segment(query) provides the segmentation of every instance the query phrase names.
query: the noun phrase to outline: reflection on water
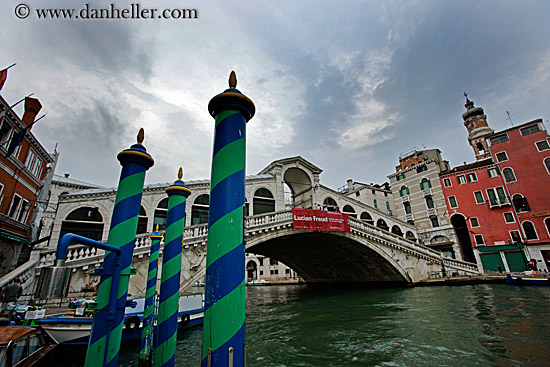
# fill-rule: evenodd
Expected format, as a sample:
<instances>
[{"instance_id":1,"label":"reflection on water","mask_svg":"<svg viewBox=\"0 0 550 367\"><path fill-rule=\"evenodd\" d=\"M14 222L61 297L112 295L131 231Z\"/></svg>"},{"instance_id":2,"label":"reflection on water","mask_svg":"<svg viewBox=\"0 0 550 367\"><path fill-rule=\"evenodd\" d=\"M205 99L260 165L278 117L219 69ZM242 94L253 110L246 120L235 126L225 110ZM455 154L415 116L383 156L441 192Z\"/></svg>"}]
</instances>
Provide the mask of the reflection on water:
<instances>
[{"instance_id":1,"label":"reflection on water","mask_svg":"<svg viewBox=\"0 0 550 367\"><path fill-rule=\"evenodd\" d=\"M536 287L514 287L499 284L452 287L427 287L380 289L362 289L358 288L289 286L247 287L247 367L320 366L533 366L548 365L547 350L550 340L550 288ZM200 366L200 347L203 330L199 327L178 335L177 366ZM121 353L120 366L137 366L138 344L126 347Z\"/></svg>"}]
</instances>

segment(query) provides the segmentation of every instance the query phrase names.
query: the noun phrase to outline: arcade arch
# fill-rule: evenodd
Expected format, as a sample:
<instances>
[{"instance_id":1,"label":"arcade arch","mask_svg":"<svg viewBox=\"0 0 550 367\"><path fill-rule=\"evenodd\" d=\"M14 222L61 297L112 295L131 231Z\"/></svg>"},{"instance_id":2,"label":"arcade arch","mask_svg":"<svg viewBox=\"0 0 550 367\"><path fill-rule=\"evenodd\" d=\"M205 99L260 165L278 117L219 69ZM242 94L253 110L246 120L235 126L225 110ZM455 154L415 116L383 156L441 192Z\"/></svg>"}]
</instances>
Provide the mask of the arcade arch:
<instances>
[{"instance_id":1,"label":"arcade arch","mask_svg":"<svg viewBox=\"0 0 550 367\"><path fill-rule=\"evenodd\" d=\"M255 191L253 199L253 215L256 215L273 212L275 211L275 199L271 191L266 188L260 188Z\"/></svg>"},{"instance_id":2,"label":"arcade arch","mask_svg":"<svg viewBox=\"0 0 550 367\"><path fill-rule=\"evenodd\" d=\"M158 229L161 230L165 230L166 228L166 224L168 208L168 197L166 197L159 202L156 209L155 208L153 223L153 227L156 231L156 227L158 224Z\"/></svg>"},{"instance_id":3,"label":"arcade arch","mask_svg":"<svg viewBox=\"0 0 550 367\"><path fill-rule=\"evenodd\" d=\"M209 203L209 194L201 194L196 197L193 203L191 210L191 225L195 225L208 223Z\"/></svg>"},{"instance_id":4,"label":"arcade arch","mask_svg":"<svg viewBox=\"0 0 550 367\"><path fill-rule=\"evenodd\" d=\"M379 228L384 230L389 231L389 227L386 222L382 219L381 218L377 220L376 226Z\"/></svg>"},{"instance_id":5,"label":"arcade arch","mask_svg":"<svg viewBox=\"0 0 550 367\"><path fill-rule=\"evenodd\" d=\"M342 212L345 213L347 213L350 217L357 218L357 213L356 215L355 211L351 205L345 205L343 208Z\"/></svg>"},{"instance_id":6,"label":"arcade arch","mask_svg":"<svg viewBox=\"0 0 550 367\"><path fill-rule=\"evenodd\" d=\"M374 221L372 217L367 211L361 213L360 218L361 220L369 224L374 225Z\"/></svg>"},{"instance_id":7,"label":"arcade arch","mask_svg":"<svg viewBox=\"0 0 550 367\"><path fill-rule=\"evenodd\" d=\"M71 233L89 238L94 240L101 241L104 227L103 218L98 208L90 207L81 207L70 212L62 223L60 233L60 239L64 234Z\"/></svg>"},{"instance_id":8,"label":"arcade arch","mask_svg":"<svg viewBox=\"0 0 550 367\"><path fill-rule=\"evenodd\" d=\"M401 237L403 237L403 233L400 227L396 225L394 225L393 227L392 225L391 231L392 233L397 235Z\"/></svg>"}]
</instances>

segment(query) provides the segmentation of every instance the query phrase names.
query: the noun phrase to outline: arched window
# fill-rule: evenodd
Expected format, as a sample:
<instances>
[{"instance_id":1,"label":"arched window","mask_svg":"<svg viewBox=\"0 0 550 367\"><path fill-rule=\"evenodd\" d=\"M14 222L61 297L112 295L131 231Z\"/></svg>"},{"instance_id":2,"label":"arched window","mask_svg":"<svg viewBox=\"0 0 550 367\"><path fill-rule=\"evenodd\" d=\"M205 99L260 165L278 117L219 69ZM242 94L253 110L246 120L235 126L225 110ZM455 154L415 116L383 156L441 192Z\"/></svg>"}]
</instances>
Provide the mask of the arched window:
<instances>
[{"instance_id":1,"label":"arched window","mask_svg":"<svg viewBox=\"0 0 550 367\"><path fill-rule=\"evenodd\" d=\"M427 178L423 178L420 183L420 188L421 190L425 190L431 188L431 182Z\"/></svg>"},{"instance_id":2,"label":"arched window","mask_svg":"<svg viewBox=\"0 0 550 367\"><path fill-rule=\"evenodd\" d=\"M438 235L436 236L434 236L430 241L431 244L435 244L439 243L450 242L448 238L446 236Z\"/></svg>"},{"instance_id":3,"label":"arched window","mask_svg":"<svg viewBox=\"0 0 550 367\"><path fill-rule=\"evenodd\" d=\"M345 205L343 208L343 212L349 214L350 217L357 218L357 213L356 215L354 208L349 205Z\"/></svg>"},{"instance_id":4,"label":"arched window","mask_svg":"<svg viewBox=\"0 0 550 367\"><path fill-rule=\"evenodd\" d=\"M400 196L404 196L409 195L409 190L406 186L402 186L400 189Z\"/></svg>"},{"instance_id":5,"label":"arched window","mask_svg":"<svg viewBox=\"0 0 550 367\"><path fill-rule=\"evenodd\" d=\"M209 203L209 194L201 194L196 197L194 201L191 210L191 225L195 225L208 223Z\"/></svg>"},{"instance_id":6,"label":"arched window","mask_svg":"<svg viewBox=\"0 0 550 367\"><path fill-rule=\"evenodd\" d=\"M275 211L275 200L272 194L268 189L264 188L259 188L255 193L253 199L253 214L256 215L273 212Z\"/></svg>"},{"instance_id":7,"label":"arched window","mask_svg":"<svg viewBox=\"0 0 550 367\"><path fill-rule=\"evenodd\" d=\"M388 231L389 229L388 225L386 223L383 219L378 219L376 226L381 229Z\"/></svg>"},{"instance_id":8,"label":"arched window","mask_svg":"<svg viewBox=\"0 0 550 367\"><path fill-rule=\"evenodd\" d=\"M544 164L549 174L550 174L550 157L549 157L545 159L544 160Z\"/></svg>"},{"instance_id":9,"label":"arched window","mask_svg":"<svg viewBox=\"0 0 550 367\"><path fill-rule=\"evenodd\" d=\"M155 211L154 214L153 228L156 230L156 227L158 224L159 230L165 230L166 228L166 222L168 207L168 197L166 197L159 202Z\"/></svg>"},{"instance_id":10,"label":"arched window","mask_svg":"<svg viewBox=\"0 0 550 367\"><path fill-rule=\"evenodd\" d=\"M386 207L389 213L390 211L391 213L391 209L390 204L387 200L386 202Z\"/></svg>"},{"instance_id":11,"label":"arched window","mask_svg":"<svg viewBox=\"0 0 550 367\"><path fill-rule=\"evenodd\" d=\"M402 237L403 235L403 233L400 227L396 225L393 225L391 231L392 233Z\"/></svg>"},{"instance_id":12,"label":"arched window","mask_svg":"<svg viewBox=\"0 0 550 367\"><path fill-rule=\"evenodd\" d=\"M538 238L535 228L532 222L528 221L524 222L523 221L522 226L524 231L525 237L526 235L527 240L537 240Z\"/></svg>"},{"instance_id":13,"label":"arched window","mask_svg":"<svg viewBox=\"0 0 550 367\"><path fill-rule=\"evenodd\" d=\"M330 197L328 197L324 199L323 204L323 208L329 211L336 211L338 210L338 206L336 201L332 198Z\"/></svg>"},{"instance_id":14,"label":"arched window","mask_svg":"<svg viewBox=\"0 0 550 367\"><path fill-rule=\"evenodd\" d=\"M434 202L431 196L427 196L425 200L426 200L426 204L428 209L430 209L434 208Z\"/></svg>"},{"instance_id":15,"label":"arched window","mask_svg":"<svg viewBox=\"0 0 550 367\"><path fill-rule=\"evenodd\" d=\"M479 153L484 153L484 148L481 142L478 142L476 145Z\"/></svg>"},{"instance_id":16,"label":"arched window","mask_svg":"<svg viewBox=\"0 0 550 367\"><path fill-rule=\"evenodd\" d=\"M371 216L368 212L362 212L360 216L360 219L365 222L372 225L374 224L374 222Z\"/></svg>"},{"instance_id":17,"label":"arched window","mask_svg":"<svg viewBox=\"0 0 550 367\"><path fill-rule=\"evenodd\" d=\"M528 204L527 199L520 194L514 194L512 198L513 205L517 212L526 212L530 211L530 208Z\"/></svg>"},{"instance_id":18,"label":"arched window","mask_svg":"<svg viewBox=\"0 0 550 367\"><path fill-rule=\"evenodd\" d=\"M375 210L376 209L378 209L378 206L377 199L374 199L373 202Z\"/></svg>"},{"instance_id":19,"label":"arched window","mask_svg":"<svg viewBox=\"0 0 550 367\"><path fill-rule=\"evenodd\" d=\"M138 221L137 234L140 234L148 232L147 231L148 218L145 210L142 205L141 207L140 205L140 211Z\"/></svg>"},{"instance_id":20,"label":"arched window","mask_svg":"<svg viewBox=\"0 0 550 367\"><path fill-rule=\"evenodd\" d=\"M60 234L60 237L67 233L71 233L89 238L94 240L101 241L104 227L102 215L97 208L89 207L82 207L71 212L62 223Z\"/></svg>"},{"instance_id":21,"label":"arched window","mask_svg":"<svg viewBox=\"0 0 550 367\"><path fill-rule=\"evenodd\" d=\"M504 168L502 172L506 182L515 182L516 180L516 178L512 169L508 167L506 168Z\"/></svg>"}]
</instances>

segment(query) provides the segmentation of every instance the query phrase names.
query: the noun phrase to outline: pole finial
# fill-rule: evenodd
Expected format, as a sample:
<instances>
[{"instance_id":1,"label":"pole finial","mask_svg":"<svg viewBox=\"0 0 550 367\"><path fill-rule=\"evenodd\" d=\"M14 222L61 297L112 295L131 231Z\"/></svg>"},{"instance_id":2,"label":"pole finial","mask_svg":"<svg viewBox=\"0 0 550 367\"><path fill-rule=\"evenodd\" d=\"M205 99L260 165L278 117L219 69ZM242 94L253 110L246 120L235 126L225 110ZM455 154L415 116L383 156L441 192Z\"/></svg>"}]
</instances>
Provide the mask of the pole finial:
<instances>
[{"instance_id":1,"label":"pole finial","mask_svg":"<svg viewBox=\"0 0 550 367\"><path fill-rule=\"evenodd\" d=\"M145 129L141 128L138 133L137 138L137 143L141 145L143 143L144 139L144 130Z\"/></svg>"},{"instance_id":2,"label":"pole finial","mask_svg":"<svg viewBox=\"0 0 550 367\"><path fill-rule=\"evenodd\" d=\"M229 79L229 87L235 89L237 85L237 81L236 74L234 71L231 71Z\"/></svg>"},{"instance_id":3,"label":"pole finial","mask_svg":"<svg viewBox=\"0 0 550 367\"><path fill-rule=\"evenodd\" d=\"M159 230L159 224L156 224L156 228L155 231L158 232Z\"/></svg>"},{"instance_id":4,"label":"pole finial","mask_svg":"<svg viewBox=\"0 0 550 367\"><path fill-rule=\"evenodd\" d=\"M183 175L183 171L182 167L180 167L178 173L178 180L182 180Z\"/></svg>"}]
</instances>

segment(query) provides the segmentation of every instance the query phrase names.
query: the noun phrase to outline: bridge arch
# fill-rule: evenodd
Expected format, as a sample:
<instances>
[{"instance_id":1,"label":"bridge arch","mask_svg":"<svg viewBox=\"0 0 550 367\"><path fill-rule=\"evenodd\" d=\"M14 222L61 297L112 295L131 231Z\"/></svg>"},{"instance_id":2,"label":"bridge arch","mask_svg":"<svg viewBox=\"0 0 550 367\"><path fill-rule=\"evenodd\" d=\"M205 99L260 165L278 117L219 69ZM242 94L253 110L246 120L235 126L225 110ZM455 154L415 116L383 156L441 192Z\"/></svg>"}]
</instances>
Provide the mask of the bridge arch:
<instances>
[{"instance_id":1,"label":"bridge arch","mask_svg":"<svg viewBox=\"0 0 550 367\"><path fill-rule=\"evenodd\" d=\"M282 176L284 185L285 184L290 188L292 197L292 207L307 208L313 208L313 184L314 179L303 169L295 167L290 167L285 170Z\"/></svg>"},{"instance_id":2,"label":"bridge arch","mask_svg":"<svg viewBox=\"0 0 550 367\"><path fill-rule=\"evenodd\" d=\"M400 265L398 260L391 257L378 246L364 237L351 233L303 231L294 231L291 227L286 229L268 233L264 233L260 236L251 236L247 242L246 251L271 258L284 263L293 269L308 282L319 283L405 283L410 282L410 278L406 271Z\"/></svg>"}]
</instances>

